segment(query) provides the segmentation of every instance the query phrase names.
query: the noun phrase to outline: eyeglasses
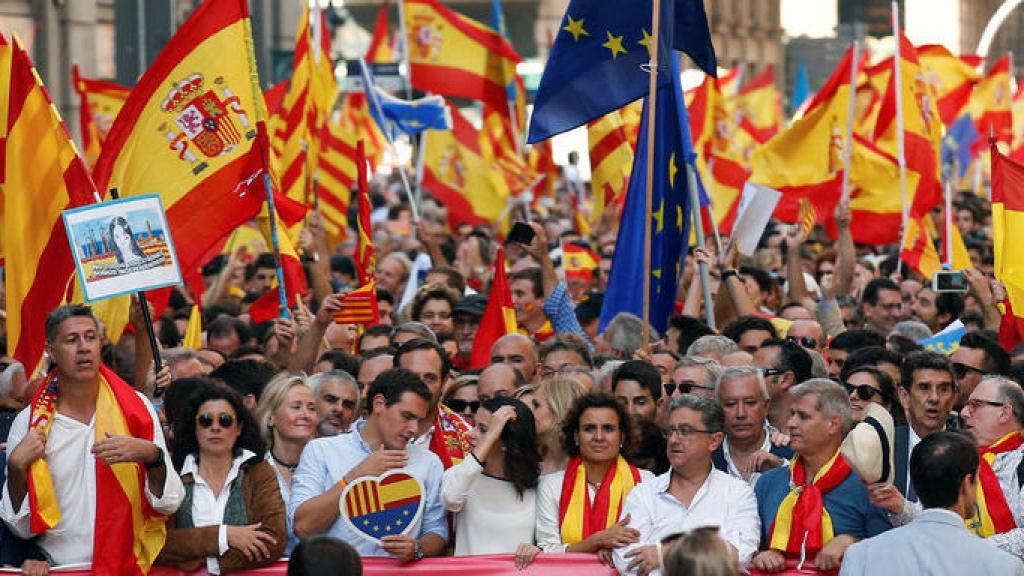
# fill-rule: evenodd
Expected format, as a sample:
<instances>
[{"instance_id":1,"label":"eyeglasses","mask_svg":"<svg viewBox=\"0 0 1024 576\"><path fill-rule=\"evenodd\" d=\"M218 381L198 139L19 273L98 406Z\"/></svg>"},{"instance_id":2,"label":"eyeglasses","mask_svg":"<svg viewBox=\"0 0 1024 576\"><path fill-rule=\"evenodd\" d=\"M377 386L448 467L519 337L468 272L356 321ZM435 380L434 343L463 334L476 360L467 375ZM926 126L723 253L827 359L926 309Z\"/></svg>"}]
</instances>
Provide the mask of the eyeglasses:
<instances>
[{"instance_id":1,"label":"eyeglasses","mask_svg":"<svg viewBox=\"0 0 1024 576\"><path fill-rule=\"evenodd\" d=\"M665 438L670 439L674 435L678 435L684 439L688 439L696 434L708 434L712 433L710 430L693 428L689 426L683 426L679 427L671 427L663 429L662 433Z\"/></svg>"},{"instance_id":2,"label":"eyeglasses","mask_svg":"<svg viewBox=\"0 0 1024 576\"><path fill-rule=\"evenodd\" d=\"M953 362L952 367L955 375L958 379L964 377L970 372L974 372L980 375L984 375L986 373L982 370L969 365L959 362Z\"/></svg>"},{"instance_id":3,"label":"eyeglasses","mask_svg":"<svg viewBox=\"0 0 1024 576\"><path fill-rule=\"evenodd\" d=\"M690 380L685 380L678 384L671 382L664 383L664 391L667 396L672 396L678 387L681 394L690 394L693 389L712 390L711 387L700 385Z\"/></svg>"},{"instance_id":4,"label":"eyeglasses","mask_svg":"<svg viewBox=\"0 0 1024 576\"><path fill-rule=\"evenodd\" d=\"M997 401L974 398L969 398L967 401L967 405L970 407L972 412L977 410L981 407L984 406L1001 407L1006 405L1006 403Z\"/></svg>"},{"instance_id":5,"label":"eyeglasses","mask_svg":"<svg viewBox=\"0 0 1024 576\"><path fill-rule=\"evenodd\" d=\"M235 416L226 412L222 412L216 415L217 423L223 428L227 428L232 427L235 421ZM197 423L203 428L208 428L212 426L215 418L214 414L208 412L197 416Z\"/></svg>"},{"instance_id":6,"label":"eyeglasses","mask_svg":"<svg viewBox=\"0 0 1024 576\"><path fill-rule=\"evenodd\" d=\"M464 413L468 407L472 413L476 412L480 406L480 401L468 401L452 398L445 403L451 410L457 413Z\"/></svg>"},{"instance_id":7,"label":"eyeglasses","mask_svg":"<svg viewBox=\"0 0 1024 576\"><path fill-rule=\"evenodd\" d=\"M426 313L421 313L420 319L424 321L438 321L436 320L446 321L452 318L452 313L439 312L439 313L428 312Z\"/></svg>"},{"instance_id":8,"label":"eyeglasses","mask_svg":"<svg viewBox=\"0 0 1024 576\"><path fill-rule=\"evenodd\" d=\"M567 363L557 367L558 368L542 365L540 368L540 374L542 378L546 379L565 372L567 368L570 368L574 365Z\"/></svg>"},{"instance_id":9,"label":"eyeglasses","mask_svg":"<svg viewBox=\"0 0 1024 576\"><path fill-rule=\"evenodd\" d=\"M863 401L869 401L873 396L877 395L883 398L885 397L881 390L875 388L867 384L855 385L847 383L842 383L848 394L856 393L857 398Z\"/></svg>"},{"instance_id":10,"label":"eyeglasses","mask_svg":"<svg viewBox=\"0 0 1024 576\"><path fill-rule=\"evenodd\" d=\"M808 349L817 349L818 341L814 338L810 336L804 336L800 337L792 336L787 336L786 341L796 344Z\"/></svg>"},{"instance_id":11,"label":"eyeglasses","mask_svg":"<svg viewBox=\"0 0 1024 576\"><path fill-rule=\"evenodd\" d=\"M780 369L770 368L764 368L760 371L762 371L762 376L766 378L774 376L779 376L785 373L785 371Z\"/></svg>"}]
</instances>

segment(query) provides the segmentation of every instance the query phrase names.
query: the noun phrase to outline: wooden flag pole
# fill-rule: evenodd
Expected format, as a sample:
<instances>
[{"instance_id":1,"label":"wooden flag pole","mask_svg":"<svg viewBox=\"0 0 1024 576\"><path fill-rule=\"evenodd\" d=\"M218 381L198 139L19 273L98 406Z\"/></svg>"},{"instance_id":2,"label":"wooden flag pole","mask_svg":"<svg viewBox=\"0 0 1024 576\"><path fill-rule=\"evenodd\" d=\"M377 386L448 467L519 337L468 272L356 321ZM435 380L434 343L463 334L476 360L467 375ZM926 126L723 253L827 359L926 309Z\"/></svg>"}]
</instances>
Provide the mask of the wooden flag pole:
<instances>
[{"instance_id":1,"label":"wooden flag pole","mask_svg":"<svg viewBox=\"0 0 1024 576\"><path fill-rule=\"evenodd\" d=\"M652 41L650 45L650 68L647 127L647 157L645 191L644 230L644 245L643 306L642 347L646 350L650 340L650 334L651 242L651 219L653 199L653 186L655 133L656 125L659 47L660 43L660 0L652 0Z\"/></svg>"},{"instance_id":2,"label":"wooden flag pole","mask_svg":"<svg viewBox=\"0 0 1024 576\"><path fill-rule=\"evenodd\" d=\"M906 171L906 163L904 145L904 126L902 92L900 39L901 35L899 24L899 4L894 0L892 4L892 23L895 40L895 52L893 58L893 79L895 83L896 116L897 128L897 141L899 176L901 199L901 214L900 253L901 255L906 238L909 216L909 205L907 192ZM902 271L902 256L900 255L897 262L897 274Z\"/></svg>"}]
</instances>

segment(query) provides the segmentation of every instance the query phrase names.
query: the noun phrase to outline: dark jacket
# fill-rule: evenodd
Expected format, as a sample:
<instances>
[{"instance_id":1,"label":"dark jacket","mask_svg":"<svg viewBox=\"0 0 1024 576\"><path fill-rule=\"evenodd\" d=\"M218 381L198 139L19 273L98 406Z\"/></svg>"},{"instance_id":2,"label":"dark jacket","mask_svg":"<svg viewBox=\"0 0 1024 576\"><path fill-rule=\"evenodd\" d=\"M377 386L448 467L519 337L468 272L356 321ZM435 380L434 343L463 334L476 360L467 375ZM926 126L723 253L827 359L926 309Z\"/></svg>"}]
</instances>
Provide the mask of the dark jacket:
<instances>
[{"instance_id":1,"label":"dark jacket","mask_svg":"<svg viewBox=\"0 0 1024 576\"><path fill-rule=\"evenodd\" d=\"M250 562L241 551L231 547L223 556L219 556L219 525L197 528L177 528L177 514L167 521L167 537L165 545L155 563L161 565L177 566L184 571L190 572L205 566L206 557L218 557L221 573L254 568L269 564L279 559L283 554L287 543L286 522L286 512L275 473L269 464L262 457L254 456L240 465L244 475L242 481L242 492L248 524L262 523L260 530L271 534L275 541L270 550L270 558L260 562ZM186 474L181 477L186 489L195 482L192 474Z\"/></svg>"}]
</instances>

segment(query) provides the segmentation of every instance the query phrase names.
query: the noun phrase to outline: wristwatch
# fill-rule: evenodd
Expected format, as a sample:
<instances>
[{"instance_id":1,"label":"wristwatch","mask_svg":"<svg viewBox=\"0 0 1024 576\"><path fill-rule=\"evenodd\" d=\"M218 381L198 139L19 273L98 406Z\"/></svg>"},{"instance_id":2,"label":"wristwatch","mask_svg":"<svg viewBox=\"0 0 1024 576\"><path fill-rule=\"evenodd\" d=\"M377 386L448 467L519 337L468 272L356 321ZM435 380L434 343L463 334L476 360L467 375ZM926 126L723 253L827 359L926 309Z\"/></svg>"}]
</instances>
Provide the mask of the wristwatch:
<instances>
[{"instance_id":1,"label":"wristwatch","mask_svg":"<svg viewBox=\"0 0 1024 576\"><path fill-rule=\"evenodd\" d=\"M424 558L425 554L422 545L418 539L413 543L415 544L414 553L414 560L418 561Z\"/></svg>"},{"instance_id":2,"label":"wristwatch","mask_svg":"<svg viewBox=\"0 0 1024 576\"><path fill-rule=\"evenodd\" d=\"M157 469L161 468L165 466L164 450L157 445L158 455L154 460L144 462L145 469Z\"/></svg>"}]
</instances>

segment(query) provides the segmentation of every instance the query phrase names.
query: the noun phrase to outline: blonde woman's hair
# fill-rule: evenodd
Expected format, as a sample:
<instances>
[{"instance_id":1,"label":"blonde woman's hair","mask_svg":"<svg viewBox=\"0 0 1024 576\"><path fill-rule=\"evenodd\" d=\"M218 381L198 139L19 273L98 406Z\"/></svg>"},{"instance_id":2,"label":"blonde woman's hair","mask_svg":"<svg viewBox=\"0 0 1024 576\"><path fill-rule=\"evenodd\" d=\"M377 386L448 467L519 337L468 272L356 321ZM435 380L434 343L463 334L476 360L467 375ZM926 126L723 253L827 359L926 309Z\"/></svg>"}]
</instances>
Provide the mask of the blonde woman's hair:
<instances>
[{"instance_id":1,"label":"blonde woman's hair","mask_svg":"<svg viewBox=\"0 0 1024 576\"><path fill-rule=\"evenodd\" d=\"M303 374L295 374L283 372L276 376L267 384L262 393L258 404L255 410L255 416L261 435L266 443L268 450L272 449L274 443L273 432L268 422L271 415L277 411L289 390L296 386L304 386L313 391L307 382L307 376Z\"/></svg>"},{"instance_id":2,"label":"blonde woman's hair","mask_svg":"<svg viewBox=\"0 0 1024 576\"><path fill-rule=\"evenodd\" d=\"M545 396L552 411L555 416L554 431L560 430L563 422L577 399L585 395L586 391L581 384L574 380L561 377L554 377L541 382L537 390Z\"/></svg>"},{"instance_id":3,"label":"blonde woman's hair","mask_svg":"<svg viewBox=\"0 0 1024 576\"><path fill-rule=\"evenodd\" d=\"M666 576L734 576L738 574L735 553L719 535L716 527L700 527L684 535L675 543L663 548L663 557L664 569L662 573Z\"/></svg>"}]
</instances>

